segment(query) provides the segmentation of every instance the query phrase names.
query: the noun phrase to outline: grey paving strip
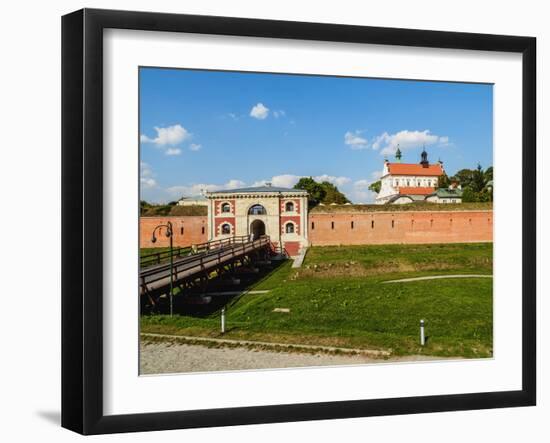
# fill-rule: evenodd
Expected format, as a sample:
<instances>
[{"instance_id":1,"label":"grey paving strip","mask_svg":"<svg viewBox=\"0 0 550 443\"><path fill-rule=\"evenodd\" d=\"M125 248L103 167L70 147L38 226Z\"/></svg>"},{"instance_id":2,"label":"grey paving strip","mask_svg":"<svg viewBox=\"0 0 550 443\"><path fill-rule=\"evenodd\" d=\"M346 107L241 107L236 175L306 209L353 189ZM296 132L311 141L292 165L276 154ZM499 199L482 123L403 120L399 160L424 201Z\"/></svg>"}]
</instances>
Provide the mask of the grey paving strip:
<instances>
[{"instance_id":1,"label":"grey paving strip","mask_svg":"<svg viewBox=\"0 0 550 443\"><path fill-rule=\"evenodd\" d=\"M438 279L461 278L493 278L493 275L479 274L457 274L455 275L449 275L429 276L410 278L400 279L396 280L384 281L381 283L391 283L410 282L414 281L433 280Z\"/></svg>"},{"instance_id":2,"label":"grey paving strip","mask_svg":"<svg viewBox=\"0 0 550 443\"><path fill-rule=\"evenodd\" d=\"M212 342L222 344L228 344L240 346L259 346L283 348L288 348L294 350L304 349L309 351L332 352L337 352L359 354L382 357L391 355L391 351L347 348L298 344L256 341L248 340L239 340L203 337L192 336L174 335L151 333L141 333L140 335L144 337L148 337L172 339L178 339L186 341L203 342L207 343Z\"/></svg>"},{"instance_id":3,"label":"grey paving strip","mask_svg":"<svg viewBox=\"0 0 550 443\"><path fill-rule=\"evenodd\" d=\"M298 257L295 258L292 265L292 268L299 268L301 267L306 255L308 247L304 247Z\"/></svg>"}]
</instances>

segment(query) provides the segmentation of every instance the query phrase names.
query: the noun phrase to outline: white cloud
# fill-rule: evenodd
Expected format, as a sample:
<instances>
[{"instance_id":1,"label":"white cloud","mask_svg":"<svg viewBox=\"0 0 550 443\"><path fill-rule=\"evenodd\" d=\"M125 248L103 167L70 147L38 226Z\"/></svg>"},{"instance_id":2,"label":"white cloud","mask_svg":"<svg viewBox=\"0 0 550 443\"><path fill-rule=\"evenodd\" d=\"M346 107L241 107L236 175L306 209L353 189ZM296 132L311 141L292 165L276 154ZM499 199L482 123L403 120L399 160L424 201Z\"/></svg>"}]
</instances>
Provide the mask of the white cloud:
<instances>
[{"instance_id":1,"label":"white cloud","mask_svg":"<svg viewBox=\"0 0 550 443\"><path fill-rule=\"evenodd\" d=\"M275 118L284 117L286 116L286 112L283 110L277 110L273 112L273 114Z\"/></svg>"},{"instance_id":2,"label":"white cloud","mask_svg":"<svg viewBox=\"0 0 550 443\"><path fill-rule=\"evenodd\" d=\"M403 131L392 134L385 132L375 138L372 144L372 148L375 150L380 150L380 155L390 155L394 154L398 144L401 150L406 150L412 148L416 148L423 145L434 145L438 144L443 146L449 144L449 137L445 136L439 136L430 132L430 130L418 131L401 130Z\"/></svg>"},{"instance_id":3,"label":"white cloud","mask_svg":"<svg viewBox=\"0 0 550 443\"><path fill-rule=\"evenodd\" d=\"M276 187L292 188L300 179L308 176L304 176L289 174L283 174L274 176L270 179L260 180L255 182L250 186L255 187L260 186L264 186L269 183ZM327 181L339 187L349 184L352 180L350 178L342 176L333 176L326 174L315 176L312 178L318 182Z\"/></svg>"},{"instance_id":4,"label":"white cloud","mask_svg":"<svg viewBox=\"0 0 550 443\"><path fill-rule=\"evenodd\" d=\"M151 138L144 134L140 135L140 141L143 143L152 143L160 147L170 146L174 146L178 144L191 137L191 134L184 127L179 124L174 125L166 127L154 127L155 131L157 132L157 136L155 138Z\"/></svg>"},{"instance_id":5,"label":"white cloud","mask_svg":"<svg viewBox=\"0 0 550 443\"><path fill-rule=\"evenodd\" d=\"M192 143L189 147L190 150L193 151L198 151L203 147L201 146L203 145L199 144Z\"/></svg>"},{"instance_id":6,"label":"white cloud","mask_svg":"<svg viewBox=\"0 0 550 443\"><path fill-rule=\"evenodd\" d=\"M331 183L339 187L343 186L351 182L351 178L343 176L335 177L337 176L332 176L326 174L313 177L315 181L320 182L326 181Z\"/></svg>"},{"instance_id":7,"label":"white cloud","mask_svg":"<svg viewBox=\"0 0 550 443\"><path fill-rule=\"evenodd\" d=\"M165 155L169 156L173 156L180 155L182 151L181 150L180 148L169 148L165 151Z\"/></svg>"},{"instance_id":8,"label":"white cloud","mask_svg":"<svg viewBox=\"0 0 550 443\"><path fill-rule=\"evenodd\" d=\"M270 179L257 181L252 184L253 187L260 186L265 186L268 182L272 184L272 186L279 187L292 188L299 180L302 176L295 175L289 174L283 174L281 175L274 176Z\"/></svg>"},{"instance_id":9,"label":"white cloud","mask_svg":"<svg viewBox=\"0 0 550 443\"><path fill-rule=\"evenodd\" d=\"M382 175L382 170L374 170L370 175L374 182L380 179Z\"/></svg>"},{"instance_id":10,"label":"white cloud","mask_svg":"<svg viewBox=\"0 0 550 443\"><path fill-rule=\"evenodd\" d=\"M140 164L140 175L143 176L152 176L153 174L153 173L152 169L148 163L141 161Z\"/></svg>"},{"instance_id":11,"label":"white cloud","mask_svg":"<svg viewBox=\"0 0 550 443\"><path fill-rule=\"evenodd\" d=\"M453 144L449 141L449 137L445 136L441 137L440 136L439 142L439 146L444 147L450 146Z\"/></svg>"},{"instance_id":12,"label":"white cloud","mask_svg":"<svg viewBox=\"0 0 550 443\"><path fill-rule=\"evenodd\" d=\"M149 164L144 162L140 162L140 183L142 189L148 189L154 188L158 185L154 178L154 174Z\"/></svg>"},{"instance_id":13,"label":"white cloud","mask_svg":"<svg viewBox=\"0 0 550 443\"><path fill-rule=\"evenodd\" d=\"M245 187L246 183L240 180L235 179L231 179L224 185L223 185L222 189L236 189L240 188Z\"/></svg>"},{"instance_id":14,"label":"white cloud","mask_svg":"<svg viewBox=\"0 0 550 443\"><path fill-rule=\"evenodd\" d=\"M141 177L140 180L141 187L144 189L148 189L153 188L157 186L156 180L152 178L149 178Z\"/></svg>"},{"instance_id":15,"label":"white cloud","mask_svg":"<svg viewBox=\"0 0 550 443\"><path fill-rule=\"evenodd\" d=\"M185 196L196 196L206 191L211 192L222 190L227 190L241 188L250 186L253 187L264 186L269 182L272 186L277 187L292 188L302 177L309 177L309 175L305 176L292 174L280 174L264 180L259 180L249 184L237 179L232 179L223 184L205 183L199 183L187 185L173 186L162 190L165 199L168 200ZM343 176L334 176L326 174L312 176L317 182L327 181L336 185L351 201L360 203L371 202L374 200L375 194L368 190L368 186L375 180L359 180L354 182L351 178Z\"/></svg>"},{"instance_id":16,"label":"white cloud","mask_svg":"<svg viewBox=\"0 0 550 443\"><path fill-rule=\"evenodd\" d=\"M354 150L359 150L368 148L368 140L365 138L360 136L361 131L357 131L353 132L349 131L344 134L344 143L349 146Z\"/></svg>"},{"instance_id":17,"label":"white cloud","mask_svg":"<svg viewBox=\"0 0 550 443\"><path fill-rule=\"evenodd\" d=\"M269 114L269 108L268 108L261 103L259 103L252 107L252 108L250 112L250 116L257 119L263 120L267 118Z\"/></svg>"},{"instance_id":18,"label":"white cloud","mask_svg":"<svg viewBox=\"0 0 550 443\"><path fill-rule=\"evenodd\" d=\"M368 188L368 187L371 183L371 181L364 179L362 179L355 182L354 181L354 186L360 189L364 188Z\"/></svg>"},{"instance_id":19,"label":"white cloud","mask_svg":"<svg viewBox=\"0 0 550 443\"><path fill-rule=\"evenodd\" d=\"M376 193L367 189L375 180L361 179L354 182L352 188L348 194L348 198L357 204L369 204L373 203L376 197ZM371 177L375 175L375 173L371 173Z\"/></svg>"},{"instance_id":20,"label":"white cloud","mask_svg":"<svg viewBox=\"0 0 550 443\"><path fill-rule=\"evenodd\" d=\"M187 196L196 196L206 191L211 192L221 190L231 189L235 189L240 188L245 186L245 182L236 179L232 179L224 184L213 184L201 183L189 185L184 185L174 186L166 188L166 192L172 196L176 197Z\"/></svg>"}]
</instances>

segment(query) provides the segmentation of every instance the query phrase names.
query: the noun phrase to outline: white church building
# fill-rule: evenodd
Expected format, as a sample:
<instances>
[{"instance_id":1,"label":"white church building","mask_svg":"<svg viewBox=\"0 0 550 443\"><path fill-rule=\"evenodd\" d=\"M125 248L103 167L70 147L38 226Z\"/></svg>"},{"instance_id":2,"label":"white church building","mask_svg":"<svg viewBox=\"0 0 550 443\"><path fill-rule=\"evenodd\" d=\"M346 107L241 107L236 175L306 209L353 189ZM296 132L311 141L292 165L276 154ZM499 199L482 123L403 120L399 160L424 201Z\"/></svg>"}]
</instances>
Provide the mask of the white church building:
<instances>
[{"instance_id":1,"label":"white church building","mask_svg":"<svg viewBox=\"0 0 550 443\"><path fill-rule=\"evenodd\" d=\"M395 162L390 162L385 159L381 179L381 187L376 199L376 204L404 204L416 201L434 201L433 196L437 193L439 177L445 173L441 160L434 164L429 164L427 151L423 150L420 163L401 163L401 152L398 146L395 156Z\"/></svg>"}]
</instances>

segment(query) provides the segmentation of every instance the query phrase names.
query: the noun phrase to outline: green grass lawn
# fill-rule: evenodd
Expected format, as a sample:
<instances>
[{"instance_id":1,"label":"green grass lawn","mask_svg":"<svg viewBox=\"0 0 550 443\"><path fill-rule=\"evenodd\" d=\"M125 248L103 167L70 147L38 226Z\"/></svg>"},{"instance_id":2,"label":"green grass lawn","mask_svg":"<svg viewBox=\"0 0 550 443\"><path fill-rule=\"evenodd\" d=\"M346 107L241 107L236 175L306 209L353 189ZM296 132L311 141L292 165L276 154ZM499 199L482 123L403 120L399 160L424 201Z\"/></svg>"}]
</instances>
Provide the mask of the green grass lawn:
<instances>
[{"instance_id":1,"label":"green grass lawn","mask_svg":"<svg viewBox=\"0 0 550 443\"><path fill-rule=\"evenodd\" d=\"M159 247L155 248L140 248L140 257L141 257L156 253L160 253L169 251L170 247Z\"/></svg>"},{"instance_id":2,"label":"green grass lawn","mask_svg":"<svg viewBox=\"0 0 550 443\"><path fill-rule=\"evenodd\" d=\"M492 274L492 243L478 244L311 247L302 268L292 270L290 260L253 285L248 289L268 289L270 293L258 295L247 294L228 303L226 320L228 330L223 337L230 338L373 349L391 349L394 355L421 354L445 356L492 357L492 279L470 278L433 280L402 283L382 284L386 280L425 275L460 274ZM219 309L205 315L200 316L182 315L144 315L141 319L142 332L219 337ZM419 319L426 320L427 346L419 347ZM276 308L288 308L290 313L272 312Z\"/></svg>"}]
</instances>

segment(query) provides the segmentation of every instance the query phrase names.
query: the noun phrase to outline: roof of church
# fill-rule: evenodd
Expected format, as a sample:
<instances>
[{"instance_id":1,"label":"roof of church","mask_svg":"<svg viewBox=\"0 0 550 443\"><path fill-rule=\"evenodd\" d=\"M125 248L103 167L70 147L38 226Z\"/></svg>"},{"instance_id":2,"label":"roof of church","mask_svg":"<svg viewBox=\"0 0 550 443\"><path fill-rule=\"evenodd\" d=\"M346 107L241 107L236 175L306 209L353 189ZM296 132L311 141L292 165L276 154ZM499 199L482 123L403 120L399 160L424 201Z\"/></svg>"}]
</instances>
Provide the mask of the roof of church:
<instances>
[{"instance_id":1,"label":"roof of church","mask_svg":"<svg viewBox=\"0 0 550 443\"><path fill-rule=\"evenodd\" d=\"M387 163L389 173L393 175L402 175L425 176L439 176L443 174L443 170L440 163L434 164L430 164L426 167L420 164L394 163Z\"/></svg>"},{"instance_id":2,"label":"roof of church","mask_svg":"<svg viewBox=\"0 0 550 443\"><path fill-rule=\"evenodd\" d=\"M435 188L431 187L400 187L399 190L399 194L404 195L429 195L435 192Z\"/></svg>"},{"instance_id":3,"label":"roof of church","mask_svg":"<svg viewBox=\"0 0 550 443\"><path fill-rule=\"evenodd\" d=\"M257 187L252 187L233 189L223 190L210 192L214 194L217 193L264 193L268 192L277 193L283 192L302 193L307 193L307 190L279 187L269 186L261 186Z\"/></svg>"}]
</instances>

